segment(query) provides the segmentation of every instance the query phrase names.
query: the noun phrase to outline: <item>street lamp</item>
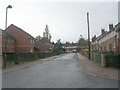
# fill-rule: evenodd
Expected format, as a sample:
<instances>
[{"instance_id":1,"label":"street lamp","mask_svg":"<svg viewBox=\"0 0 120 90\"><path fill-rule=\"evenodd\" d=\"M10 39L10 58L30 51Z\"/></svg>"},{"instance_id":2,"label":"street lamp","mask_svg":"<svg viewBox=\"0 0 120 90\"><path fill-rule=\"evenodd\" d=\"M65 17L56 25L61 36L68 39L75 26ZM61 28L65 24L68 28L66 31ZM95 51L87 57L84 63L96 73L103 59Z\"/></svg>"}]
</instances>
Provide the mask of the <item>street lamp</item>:
<instances>
[{"instance_id":1,"label":"street lamp","mask_svg":"<svg viewBox=\"0 0 120 90\"><path fill-rule=\"evenodd\" d=\"M8 8L10 8L11 10L12 6L10 5L9 4L6 8L6 18L5 27L6 30L7 26L7 16Z\"/></svg>"},{"instance_id":2,"label":"street lamp","mask_svg":"<svg viewBox=\"0 0 120 90\"><path fill-rule=\"evenodd\" d=\"M4 67L6 67L7 55L7 36L6 31L4 32L5 36L5 40L4 38L5 42L5 50L4 48L5 52L5 56L4 63ZM8 8L10 8L11 10L12 6L10 5L9 4L6 8L6 16L5 27L5 31L7 27L7 16Z\"/></svg>"}]
</instances>

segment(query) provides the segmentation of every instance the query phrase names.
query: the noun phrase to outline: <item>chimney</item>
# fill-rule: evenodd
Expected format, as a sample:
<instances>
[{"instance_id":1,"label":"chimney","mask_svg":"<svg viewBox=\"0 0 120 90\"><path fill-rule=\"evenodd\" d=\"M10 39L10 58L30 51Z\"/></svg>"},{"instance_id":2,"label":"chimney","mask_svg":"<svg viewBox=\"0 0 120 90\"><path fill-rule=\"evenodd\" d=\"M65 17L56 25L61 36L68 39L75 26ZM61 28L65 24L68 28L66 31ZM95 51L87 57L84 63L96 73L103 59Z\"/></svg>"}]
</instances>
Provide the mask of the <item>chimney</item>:
<instances>
[{"instance_id":1,"label":"chimney","mask_svg":"<svg viewBox=\"0 0 120 90\"><path fill-rule=\"evenodd\" d=\"M104 35L105 33L105 29L101 29L101 35Z\"/></svg>"},{"instance_id":2,"label":"chimney","mask_svg":"<svg viewBox=\"0 0 120 90\"><path fill-rule=\"evenodd\" d=\"M109 30L110 32L113 28L113 24L109 24Z\"/></svg>"},{"instance_id":3,"label":"chimney","mask_svg":"<svg viewBox=\"0 0 120 90\"><path fill-rule=\"evenodd\" d=\"M92 41L93 43L96 39L96 36L95 34L93 38L92 36Z\"/></svg>"},{"instance_id":4,"label":"chimney","mask_svg":"<svg viewBox=\"0 0 120 90\"><path fill-rule=\"evenodd\" d=\"M94 35L95 40L96 39L96 35Z\"/></svg>"}]
</instances>

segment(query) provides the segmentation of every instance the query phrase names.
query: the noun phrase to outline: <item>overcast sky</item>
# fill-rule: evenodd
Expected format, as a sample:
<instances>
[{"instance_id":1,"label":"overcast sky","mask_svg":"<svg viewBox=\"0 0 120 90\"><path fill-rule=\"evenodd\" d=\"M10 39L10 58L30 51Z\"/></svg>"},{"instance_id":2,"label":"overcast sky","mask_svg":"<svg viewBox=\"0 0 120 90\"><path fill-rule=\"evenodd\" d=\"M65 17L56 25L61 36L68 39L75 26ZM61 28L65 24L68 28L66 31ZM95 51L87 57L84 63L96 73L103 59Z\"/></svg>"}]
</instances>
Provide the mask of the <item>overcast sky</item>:
<instances>
[{"instance_id":1,"label":"overcast sky","mask_svg":"<svg viewBox=\"0 0 120 90\"><path fill-rule=\"evenodd\" d=\"M87 38L87 26L86 13L89 12L90 16L90 35L91 37L95 35L97 35L98 36L101 32L101 28L105 28L107 31L109 23L114 23L112 24L116 25L118 21L118 0L110 0L106 0L106 2L103 1L105 0L91 0L91 2L89 2L86 0L83 1L85 2L78 0L1 0L0 7L0 28L3 29L5 28L5 12L6 8L8 5L12 5L13 8L8 10L8 26L11 24L13 24L17 26L30 34L34 37L35 37L38 35L43 36L44 28L45 30L45 25L47 24L49 28L49 30L52 36L52 41L56 42L59 38L63 42L69 41L71 42L75 42L79 39L80 35L83 35L83 37Z\"/></svg>"}]
</instances>

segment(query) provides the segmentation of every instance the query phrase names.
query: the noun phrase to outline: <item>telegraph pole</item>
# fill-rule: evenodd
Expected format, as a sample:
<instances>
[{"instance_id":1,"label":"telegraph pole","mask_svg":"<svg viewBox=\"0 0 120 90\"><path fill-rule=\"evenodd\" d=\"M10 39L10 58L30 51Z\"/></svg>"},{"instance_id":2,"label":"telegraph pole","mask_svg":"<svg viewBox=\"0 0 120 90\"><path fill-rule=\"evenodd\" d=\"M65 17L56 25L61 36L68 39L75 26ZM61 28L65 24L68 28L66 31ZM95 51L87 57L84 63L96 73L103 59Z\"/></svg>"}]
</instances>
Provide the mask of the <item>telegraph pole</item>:
<instances>
[{"instance_id":1,"label":"telegraph pole","mask_svg":"<svg viewBox=\"0 0 120 90\"><path fill-rule=\"evenodd\" d=\"M88 31L88 55L89 61L91 57L90 56L90 34L89 21L89 12L87 12L87 19Z\"/></svg>"}]
</instances>

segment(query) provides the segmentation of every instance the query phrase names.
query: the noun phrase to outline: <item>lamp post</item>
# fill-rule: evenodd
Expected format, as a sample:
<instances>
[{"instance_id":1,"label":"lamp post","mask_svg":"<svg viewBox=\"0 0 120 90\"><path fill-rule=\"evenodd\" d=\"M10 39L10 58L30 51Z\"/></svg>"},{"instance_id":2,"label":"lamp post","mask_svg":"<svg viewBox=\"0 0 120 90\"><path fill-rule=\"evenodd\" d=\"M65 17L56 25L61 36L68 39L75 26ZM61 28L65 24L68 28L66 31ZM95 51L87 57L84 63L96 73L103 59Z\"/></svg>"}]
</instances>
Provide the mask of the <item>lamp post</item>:
<instances>
[{"instance_id":1,"label":"lamp post","mask_svg":"<svg viewBox=\"0 0 120 90\"><path fill-rule=\"evenodd\" d=\"M12 6L10 5L9 4L6 8L6 16L5 27L6 30L7 26L7 16L8 8L10 8L11 10Z\"/></svg>"},{"instance_id":2,"label":"lamp post","mask_svg":"<svg viewBox=\"0 0 120 90\"><path fill-rule=\"evenodd\" d=\"M7 36L6 31L4 32L5 36L5 56L4 63L4 67L6 67L7 55ZM6 8L6 14L5 27L5 31L7 27L7 18L8 8L11 9L13 7L10 5L9 4Z\"/></svg>"}]
</instances>

